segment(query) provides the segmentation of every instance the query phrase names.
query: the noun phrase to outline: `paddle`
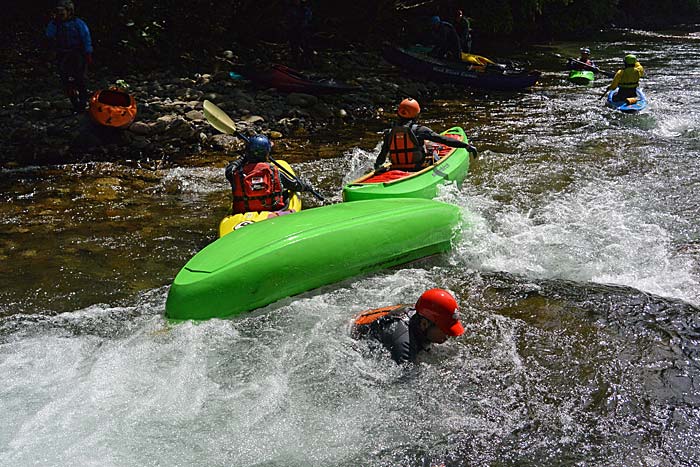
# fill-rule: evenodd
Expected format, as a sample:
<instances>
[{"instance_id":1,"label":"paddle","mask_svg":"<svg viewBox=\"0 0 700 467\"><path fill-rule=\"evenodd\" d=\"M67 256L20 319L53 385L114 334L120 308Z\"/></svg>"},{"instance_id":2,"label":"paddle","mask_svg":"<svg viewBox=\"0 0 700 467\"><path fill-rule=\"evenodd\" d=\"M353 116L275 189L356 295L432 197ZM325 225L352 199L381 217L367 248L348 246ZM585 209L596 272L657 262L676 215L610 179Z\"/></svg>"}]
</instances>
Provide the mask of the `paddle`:
<instances>
[{"instance_id":1,"label":"paddle","mask_svg":"<svg viewBox=\"0 0 700 467\"><path fill-rule=\"evenodd\" d=\"M598 68L575 59L570 58L569 61L575 63L579 64L583 66L592 71L594 71L602 74L606 76L611 78L615 76L615 73L605 71Z\"/></svg>"},{"instance_id":2,"label":"paddle","mask_svg":"<svg viewBox=\"0 0 700 467\"><path fill-rule=\"evenodd\" d=\"M237 131L235 123L232 120L225 112L209 100L205 100L203 104L204 114L209 124L221 132L227 134L235 135L242 138L247 142L249 138ZM321 201L325 201L325 198L314 188L307 183L303 182L293 174L289 172L270 156L268 156L272 163L280 169L287 176L301 185L306 186L315 197Z\"/></svg>"}]
</instances>

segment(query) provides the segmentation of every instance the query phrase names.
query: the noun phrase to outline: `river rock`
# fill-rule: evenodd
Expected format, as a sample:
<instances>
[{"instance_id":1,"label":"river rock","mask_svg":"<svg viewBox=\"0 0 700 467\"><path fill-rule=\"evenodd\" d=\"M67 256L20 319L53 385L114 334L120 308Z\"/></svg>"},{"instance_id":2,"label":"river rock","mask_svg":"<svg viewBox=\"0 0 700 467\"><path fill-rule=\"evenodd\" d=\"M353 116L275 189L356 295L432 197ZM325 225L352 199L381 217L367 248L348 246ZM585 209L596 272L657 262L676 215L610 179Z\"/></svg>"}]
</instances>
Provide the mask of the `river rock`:
<instances>
[{"instance_id":1,"label":"river rock","mask_svg":"<svg viewBox=\"0 0 700 467\"><path fill-rule=\"evenodd\" d=\"M196 110L191 110L185 114L185 117L190 120L195 121L203 121L205 118L204 114L200 111Z\"/></svg>"},{"instance_id":2,"label":"river rock","mask_svg":"<svg viewBox=\"0 0 700 467\"><path fill-rule=\"evenodd\" d=\"M152 131L152 126L147 123L139 121L136 121L129 126L128 131L137 135L148 136Z\"/></svg>"},{"instance_id":3,"label":"river rock","mask_svg":"<svg viewBox=\"0 0 700 467\"><path fill-rule=\"evenodd\" d=\"M232 135L224 134L216 134L207 139L212 148L216 150L222 150L228 152L233 152L237 150L240 144L240 140Z\"/></svg>"},{"instance_id":4,"label":"river rock","mask_svg":"<svg viewBox=\"0 0 700 467\"><path fill-rule=\"evenodd\" d=\"M300 93L290 93L287 97L287 104L294 107L310 107L316 105L318 102L318 98L312 95Z\"/></svg>"}]
</instances>

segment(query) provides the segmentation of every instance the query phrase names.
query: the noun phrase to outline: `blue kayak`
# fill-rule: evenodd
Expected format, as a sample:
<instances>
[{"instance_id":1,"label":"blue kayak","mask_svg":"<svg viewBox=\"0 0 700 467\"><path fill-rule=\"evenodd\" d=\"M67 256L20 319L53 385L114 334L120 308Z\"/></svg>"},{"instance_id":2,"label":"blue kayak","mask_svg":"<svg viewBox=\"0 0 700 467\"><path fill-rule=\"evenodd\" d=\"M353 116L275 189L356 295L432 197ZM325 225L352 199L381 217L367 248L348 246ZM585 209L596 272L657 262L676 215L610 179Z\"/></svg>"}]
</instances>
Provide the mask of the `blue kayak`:
<instances>
[{"instance_id":1,"label":"blue kayak","mask_svg":"<svg viewBox=\"0 0 700 467\"><path fill-rule=\"evenodd\" d=\"M615 101L614 98L620 88L616 88L609 92L607 98L607 106L622 112L629 113L635 113L644 109L647 104L646 96L640 88L636 89L637 98L631 98Z\"/></svg>"}]
</instances>

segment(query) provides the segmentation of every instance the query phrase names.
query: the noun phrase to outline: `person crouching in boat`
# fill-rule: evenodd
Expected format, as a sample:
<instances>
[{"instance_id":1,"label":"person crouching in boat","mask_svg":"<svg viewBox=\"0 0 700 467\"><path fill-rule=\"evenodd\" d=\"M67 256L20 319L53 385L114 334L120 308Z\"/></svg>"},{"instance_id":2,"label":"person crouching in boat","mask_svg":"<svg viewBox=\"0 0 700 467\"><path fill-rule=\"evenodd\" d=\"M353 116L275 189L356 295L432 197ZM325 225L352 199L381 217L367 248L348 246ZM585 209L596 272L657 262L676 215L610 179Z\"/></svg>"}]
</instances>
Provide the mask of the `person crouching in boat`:
<instances>
[{"instance_id":1,"label":"person crouching in boat","mask_svg":"<svg viewBox=\"0 0 700 467\"><path fill-rule=\"evenodd\" d=\"M431 17L431 32L435 45L429 55L432 57L460 62L461 60L462 49L460 39L454 26L450 23L446 21L442 21L438 15Z\"/></svg>"},{"instance_id":2,"label":"person crouching in boat","mask_svg":"<svg viewBox=\"0 0 700 467\"><path fill-rule=\"evenodd\" d=\"M310 191L314 189L306 182L289 174L270 161L270 156L272 145L269 139L263 135L255 135L249 139L243 156L229 163L225 170L225 176L232 188L232 214L256 211L280 211L286 209L293 192Z\"/></svg>"},{"instance_id":3,"label":"person crouching in boat","mask_svg":"<svg viewBox=\"0 0 700 467\"><path fill-rule=\"evenodd\" d=\"M379 170L384 164L388 154L391 164L391 170L418 171L427 166L425 140L436 142L451 147L464 148L476 156L478 150L474 146L465 142L438 134L429 128L415 123L420 111L419 103L410 97L400 102L397 110L398 120L392 127L386 130L383 135L383 144L374 165L375 172Z\"/></svg>"},{"instance_id":4,"label":"person crouching in boat","mask_svg":"<svg viewBox=\"0 0 700 467\"><path fill-rule=\"evenodd\" d=\"M362 312L354 321L351 336L355 339L370 338L380 342L391 354L391 358L397 363L415 363L420 352L428 350L430 343L442 344L449 338L461 336L465 330L459 319L458 305L453 295L444 289L434 288L423 293L413 307L409 305L398 305Z\"/></svg>"},{"instance_id":5,"label":"person crouching in boat","mask_svg":"<svg viewBox=\"0 0 700 467\"><path fill-rule=\"evenodd\" d=\"M590 58L590 49L586 47L582 47L580 50L580 54L579 58L575 61L569 59L568 66L570 70L590 70L596 67L594 63Z\"/></svg>"},{"instance_id":6,"label":"person crouching in boat","mask_svg":"<svg viewBox=\"0 0 700 467\"><path fill-rule=\"evenodd\" d=\"M610 86L607 89L608 92L616 88L619 88L613 99L616 101L621 101L630 98L636 97L636 90L639 84L640 79L644 74L644 70L642 66L637 60L635 55L629 54L624 57L624 68L617 71Z\"/></svg>"}]
</instances>

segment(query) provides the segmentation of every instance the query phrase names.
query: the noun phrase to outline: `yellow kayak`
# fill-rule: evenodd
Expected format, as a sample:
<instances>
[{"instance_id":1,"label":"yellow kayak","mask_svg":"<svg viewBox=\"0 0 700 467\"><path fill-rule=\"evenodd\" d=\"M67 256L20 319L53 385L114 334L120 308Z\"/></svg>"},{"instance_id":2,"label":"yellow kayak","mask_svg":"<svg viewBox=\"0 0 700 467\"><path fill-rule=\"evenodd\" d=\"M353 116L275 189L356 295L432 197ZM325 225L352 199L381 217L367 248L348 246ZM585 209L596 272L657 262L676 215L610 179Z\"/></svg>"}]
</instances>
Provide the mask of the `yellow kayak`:
<instances>
[{"instance_id":1,"label":"yellow kayak","mask_svg":"<svg viewBox=\"0 0 700 467\"><path fill-rule=\"evenodd\" d=\"M219 236L220 238L247 225L283 215L299 212L302 208L301 199L298 192L292 192L287 205L284 209L277 211L254 211L229 215L222 219L219 226ZM286 161L280 160L276 161L287 171L293 175L296 175L290 165Z\"/></svg>"},{"instance_id":2,"label":"yellow kayak","mask_svg":"<svg viewBox=\"0 0 700 467\"><path fill-rule=\"evenodd\" d=\"M485 66L489 64L496 65L497 63L485 57L478 55L466 53L463 52L461 55L461 60L470 64L480 66Z\"/></svg>"}]
</instances>

